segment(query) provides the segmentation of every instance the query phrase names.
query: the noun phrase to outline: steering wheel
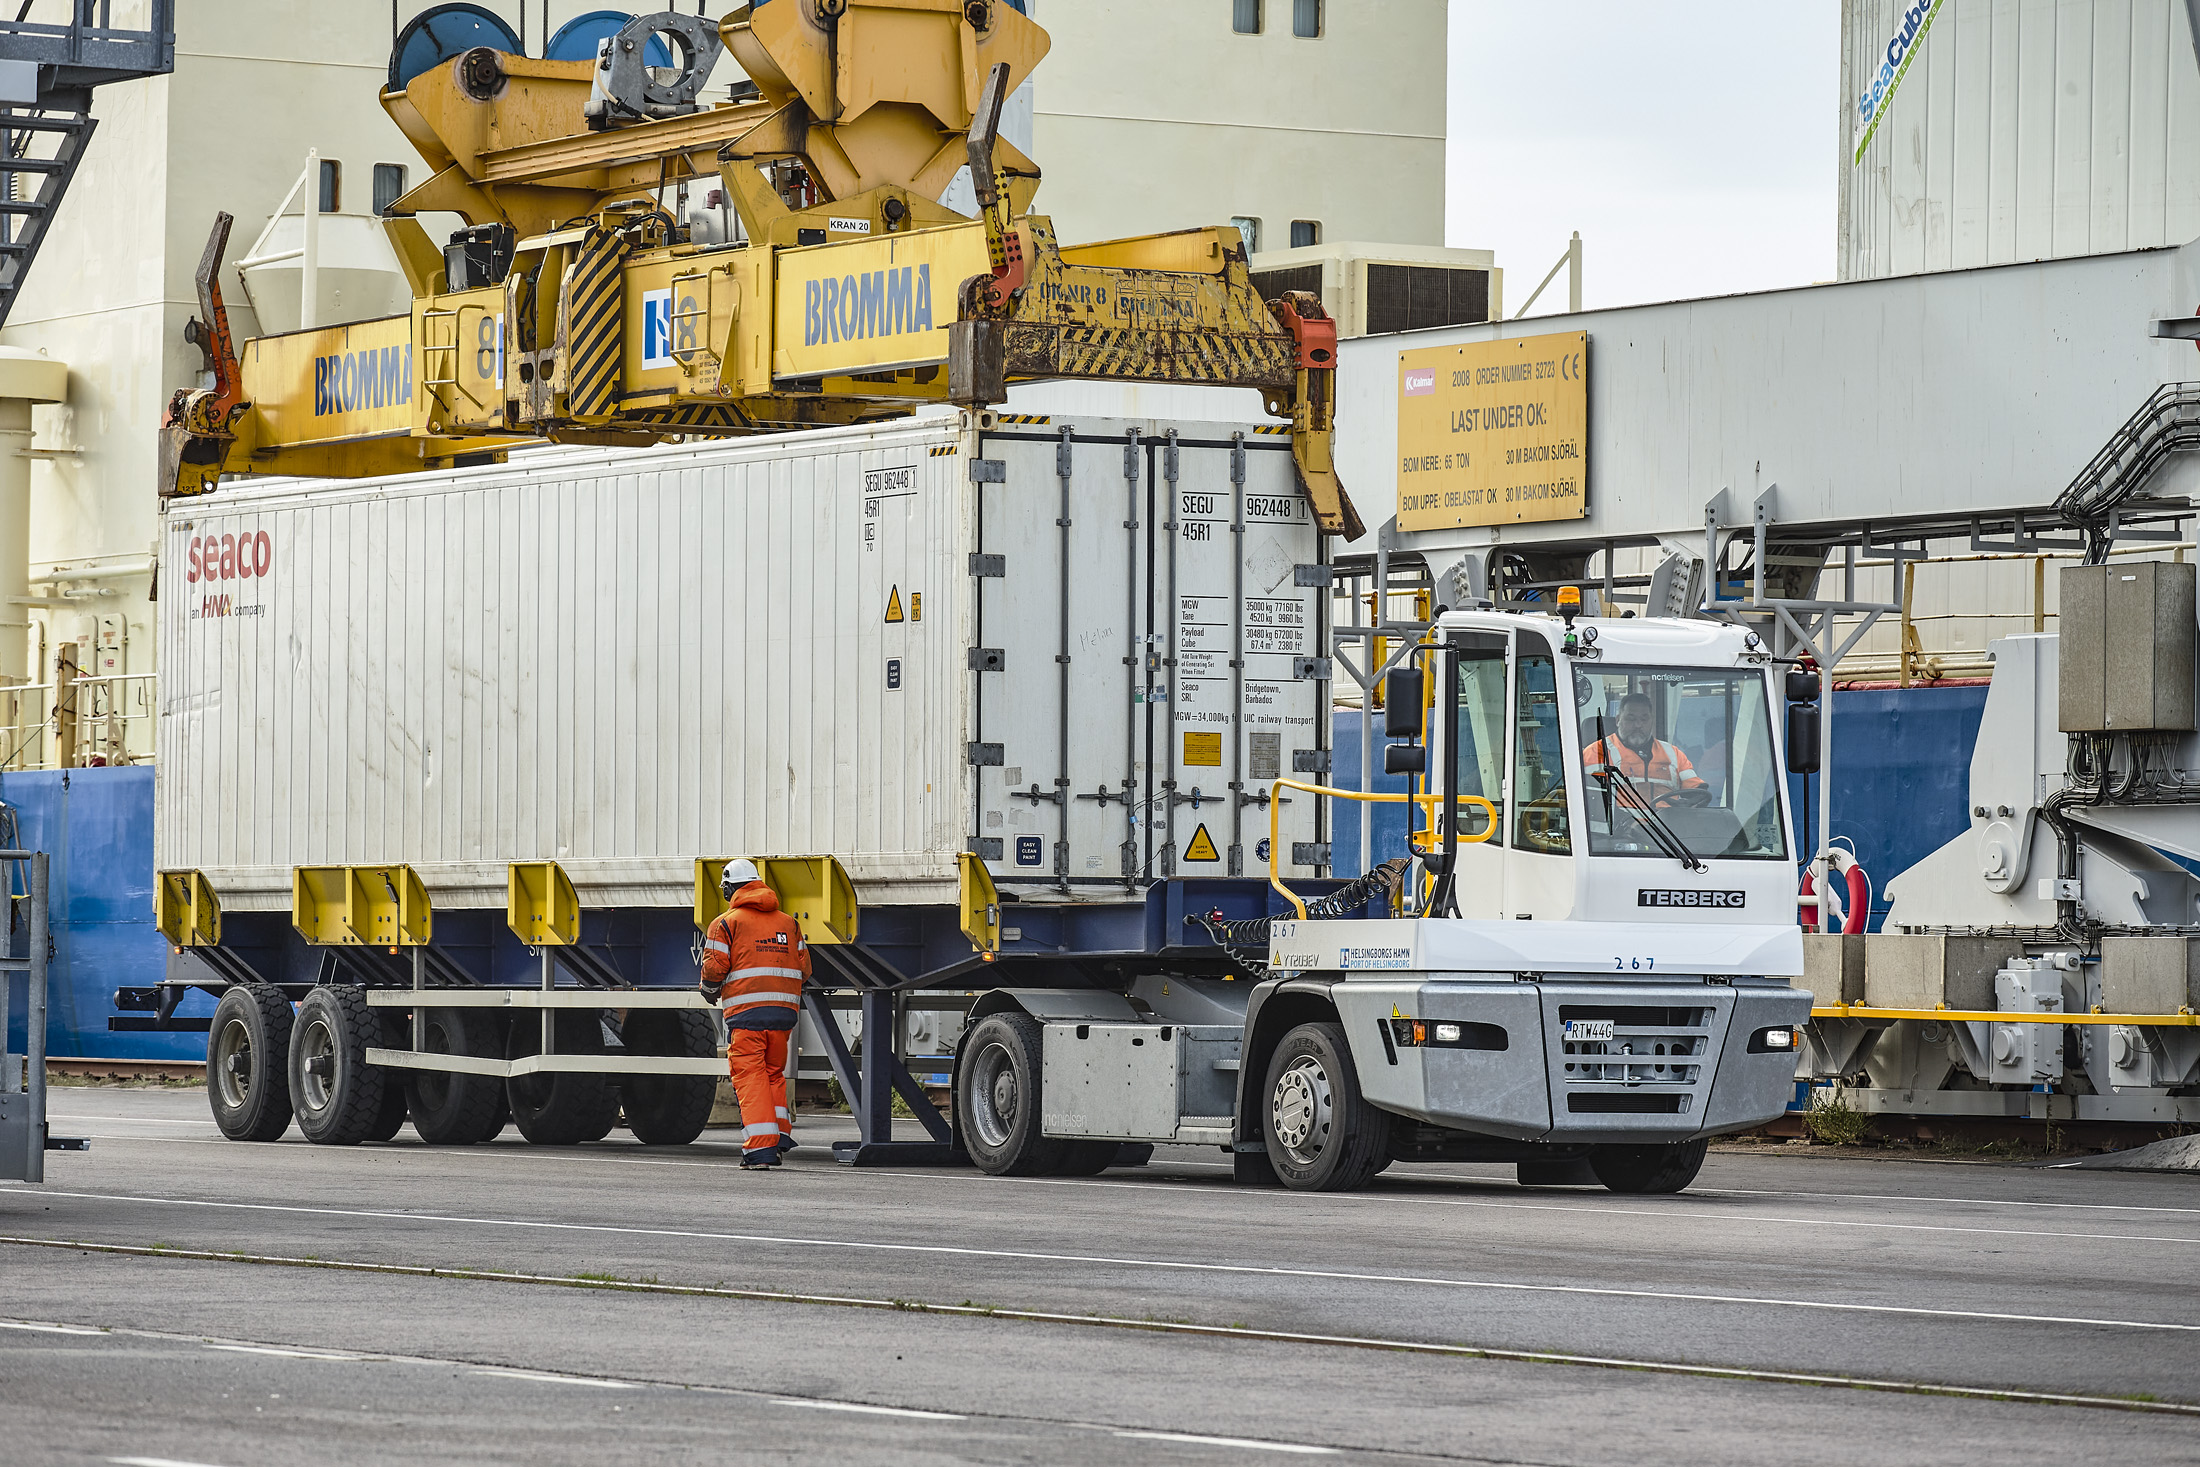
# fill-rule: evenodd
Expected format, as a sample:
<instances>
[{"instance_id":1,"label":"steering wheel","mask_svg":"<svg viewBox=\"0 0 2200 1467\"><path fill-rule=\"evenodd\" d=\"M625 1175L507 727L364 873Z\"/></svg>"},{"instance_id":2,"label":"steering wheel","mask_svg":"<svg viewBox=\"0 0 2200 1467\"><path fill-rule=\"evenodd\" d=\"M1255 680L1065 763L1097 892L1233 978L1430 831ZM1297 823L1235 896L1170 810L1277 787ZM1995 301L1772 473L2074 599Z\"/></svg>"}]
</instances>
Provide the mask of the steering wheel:
<instances>
[{"instance_id":1,"label":"steering wheel","mask_svg":"<svg viewBox=\"0 0 2200 1467\"><path fill-rule=\"evenodd\" d=\"M1708 784L1672 790L1658 796L1652 801L1655 807L1662 810L1669 809L1700 808L1710 804L1714 797L1714 792Z\"/></svg>"}]
</instances>

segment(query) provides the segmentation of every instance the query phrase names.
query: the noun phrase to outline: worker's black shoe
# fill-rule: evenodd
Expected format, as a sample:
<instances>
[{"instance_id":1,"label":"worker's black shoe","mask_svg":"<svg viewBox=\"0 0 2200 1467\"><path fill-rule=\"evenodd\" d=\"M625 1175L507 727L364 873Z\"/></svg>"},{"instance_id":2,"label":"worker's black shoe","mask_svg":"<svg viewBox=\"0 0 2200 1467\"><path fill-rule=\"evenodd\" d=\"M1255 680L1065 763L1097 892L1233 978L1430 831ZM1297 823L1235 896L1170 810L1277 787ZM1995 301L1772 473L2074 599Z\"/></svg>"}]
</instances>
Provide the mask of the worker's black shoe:
<instances>
[{"instance_id":1,"label":"worker's black shoe","mask_svg":"<svg viewBox=\"0 0 2200 1467\"><path fill-rule=\"evenodd\" d=\"M753 1151L745 1151L740 1163L741 1169L758 1169L775 1168L781 1165L779 1151L775 1148L760 1148Z\"/></svg>"}]
</instances>

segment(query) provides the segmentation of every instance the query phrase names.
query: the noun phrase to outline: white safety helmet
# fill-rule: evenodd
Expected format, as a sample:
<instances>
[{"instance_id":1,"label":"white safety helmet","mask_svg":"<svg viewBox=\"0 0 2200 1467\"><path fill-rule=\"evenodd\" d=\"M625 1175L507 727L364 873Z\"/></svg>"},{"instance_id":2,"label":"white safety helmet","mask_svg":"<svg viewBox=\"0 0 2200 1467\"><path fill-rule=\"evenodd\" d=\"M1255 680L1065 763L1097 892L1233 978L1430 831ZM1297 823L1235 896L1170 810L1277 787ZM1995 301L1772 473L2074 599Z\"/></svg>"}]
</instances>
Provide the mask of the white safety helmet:
<instances>
[{"instance_id":1,"label":"white safety helmet","mask_svg":"<svg viewBox=\"0 0 2200 1467\"><path fill-rule=\"evenodd\" d=\"M723 869L720 882L722 895L729 899L742 886L760 880L758 869L753 862L747 859L737 858L728 862Z\"/></svg>"}]
</instances>

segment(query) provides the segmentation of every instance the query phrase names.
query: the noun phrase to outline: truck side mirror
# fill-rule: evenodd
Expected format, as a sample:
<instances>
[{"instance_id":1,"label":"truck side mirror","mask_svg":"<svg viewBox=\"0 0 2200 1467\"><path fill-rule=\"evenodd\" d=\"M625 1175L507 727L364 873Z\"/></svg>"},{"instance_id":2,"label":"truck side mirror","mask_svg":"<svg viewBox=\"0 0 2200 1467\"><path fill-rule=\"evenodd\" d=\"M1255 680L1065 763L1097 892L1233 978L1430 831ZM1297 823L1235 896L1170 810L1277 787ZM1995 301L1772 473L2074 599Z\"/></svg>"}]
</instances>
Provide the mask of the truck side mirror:
<instances>
[{"instance_id":1,"label":"truck side mirror","mask_svg":"<svg viewBox=\"0 0 2200 1467\"><path fill-rule=\"evenodd\" d=\"M1814 774L1820 772L1821 762L1820 739L1820 709L1815 705L1791 702L1786 711L1786 769L1791 774Z\"/></svg>"},{"instance_id":2,"label":"truck side mirror","mask_svg":"<svg viewBox=\"0 0 2200 1467\"><path fill-rule=\"evenodd\" d=\"M1384 727L1387 737L1419 740L1423 733L1423 674L1416 666L1392 670L1384 675Z\"/></svg>"},{"instance_id":3,"label":"truck side mirror","mask_svg":"<svg viewBox=\"0 0 2200 1467\"><path fill-rule=\"evenodd\" d=\"M1427 749L1420 744L1389 744L1384 751L1384 773L1392 775L1423 774L1427 772Z\"/></svg>"}]
</instances>

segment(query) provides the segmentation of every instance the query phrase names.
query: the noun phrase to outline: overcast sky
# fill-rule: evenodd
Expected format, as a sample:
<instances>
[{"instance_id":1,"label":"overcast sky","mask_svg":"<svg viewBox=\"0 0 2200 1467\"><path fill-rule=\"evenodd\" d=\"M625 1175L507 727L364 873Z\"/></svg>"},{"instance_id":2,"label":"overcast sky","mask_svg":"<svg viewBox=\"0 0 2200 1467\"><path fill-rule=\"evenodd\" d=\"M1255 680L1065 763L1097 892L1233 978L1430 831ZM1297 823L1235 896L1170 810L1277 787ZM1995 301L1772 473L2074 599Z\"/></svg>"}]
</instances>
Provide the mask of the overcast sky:
<instances>
[{"instance_id":1,"label":"overcast sky","mask_svg":"<svg viewBox=\"0 0 2200 1467\"><path fill-rule=\"evenodd\" d=\"M1695 0L1659 5L1623 0L1451 0L1447 244L1495 250L1504 270L1507 315L1517 312L1578 228L1585 239L1585 305L1591 308L1811 283L1834 275L1838 129L1841 117L1838 0ZM1536 315L1565 307L1563 276L1535 304Z\"/></svg>"}]
</instances>

